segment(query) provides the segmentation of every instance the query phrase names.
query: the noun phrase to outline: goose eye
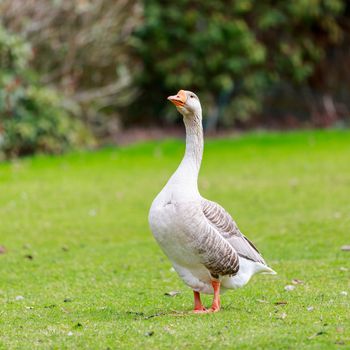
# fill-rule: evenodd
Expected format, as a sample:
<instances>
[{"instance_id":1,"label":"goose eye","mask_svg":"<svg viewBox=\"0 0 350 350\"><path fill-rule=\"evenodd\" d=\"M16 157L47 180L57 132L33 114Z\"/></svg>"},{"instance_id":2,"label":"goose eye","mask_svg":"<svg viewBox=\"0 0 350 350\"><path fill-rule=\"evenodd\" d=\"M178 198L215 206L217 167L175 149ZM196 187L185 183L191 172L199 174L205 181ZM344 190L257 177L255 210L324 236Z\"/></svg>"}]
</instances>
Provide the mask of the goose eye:
<instances>
[{"instance_id":1,"label":"goose eye","mask_svg":"<svg viewBox=\"0 0 350 350\"><path fill-rule=\"evenodd\" d=\"M190 95L190 98L194 98L194 95Z\"/></svg>"}]
</instances>

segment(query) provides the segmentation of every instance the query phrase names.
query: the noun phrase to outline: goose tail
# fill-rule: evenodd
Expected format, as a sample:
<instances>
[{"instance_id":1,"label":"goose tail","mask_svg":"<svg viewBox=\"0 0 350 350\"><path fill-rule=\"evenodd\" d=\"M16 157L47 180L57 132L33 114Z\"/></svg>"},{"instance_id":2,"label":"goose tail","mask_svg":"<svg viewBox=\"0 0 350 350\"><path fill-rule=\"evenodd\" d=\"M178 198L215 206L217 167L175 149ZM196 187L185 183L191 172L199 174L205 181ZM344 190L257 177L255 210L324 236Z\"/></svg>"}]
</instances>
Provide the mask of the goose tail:
<instances>
[{"instance_id":1,"label":"goose tail","mask_svg":"<svg viewBox=\"0 0 350 350\"><path fill-rule=\"evenodd\" d=\"M277 272L272 269L266 265L264 266L263 266L260 272L260 273L265 274L273 275L277 275Z\"/></svg>"}]
</instances>

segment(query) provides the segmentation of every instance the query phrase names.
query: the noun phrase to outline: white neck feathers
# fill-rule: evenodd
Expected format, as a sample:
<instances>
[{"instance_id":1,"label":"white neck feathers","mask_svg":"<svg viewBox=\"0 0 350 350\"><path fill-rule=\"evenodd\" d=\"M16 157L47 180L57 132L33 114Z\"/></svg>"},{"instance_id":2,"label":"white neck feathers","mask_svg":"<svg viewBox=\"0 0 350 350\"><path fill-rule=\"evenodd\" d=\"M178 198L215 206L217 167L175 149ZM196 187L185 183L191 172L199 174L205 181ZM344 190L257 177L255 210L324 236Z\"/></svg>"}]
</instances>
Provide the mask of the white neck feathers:
<instances>
[{"instance_id":1,"label":"white neck feathers","mask_svg":"<svg viewBox=\"0 0 350 350\"><path fill-rule=\"evenodd\" d=\"M186 147L185 154L178 168L169 181L169 183L174 184L185 184L194 187L198 190L197 183L198 175L202 159L203 151L203 139L202 116L194 114L190 115L187 114L184 118L184 122L186 130Z\"/></svg>"}]
</instances>

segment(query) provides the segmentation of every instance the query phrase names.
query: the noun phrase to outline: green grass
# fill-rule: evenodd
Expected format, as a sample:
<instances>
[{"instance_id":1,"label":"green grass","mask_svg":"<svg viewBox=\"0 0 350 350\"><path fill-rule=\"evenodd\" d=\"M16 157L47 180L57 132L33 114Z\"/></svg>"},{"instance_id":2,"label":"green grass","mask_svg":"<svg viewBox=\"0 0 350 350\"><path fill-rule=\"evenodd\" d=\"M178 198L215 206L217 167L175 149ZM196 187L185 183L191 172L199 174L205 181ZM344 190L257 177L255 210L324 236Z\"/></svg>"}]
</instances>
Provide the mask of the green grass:
<instances>
[{"instance_id":1,"label":"green grass","mask_svg":"<svg viewBox=\"0 0 350 350\"><path fill-rule=\"evenodd\" d=\"M182 141L153 142L120 149L110 148L92 153L76 153L58 157L35 157L0 165L0 245L7 247L7 253L0 255L0 349L218 349L225 348L248 349L350 349L350 253L341 251L340 246L350 243L350 131L309 131L283 134L254 133L235 138L207 141L200 178L200 188L203 195L222 204L233 216L244 233L255 242L270 265L278 272L277 276L257 276L243 289L228 292L222 296L222 311L216 314L196 315L186 312L192 308L192 293L171 270L171 265L155 242L148 227L147 216L151 202L180 162L184 148ZM304 280L293 291L287 292L283 289L293 279ZM163 294L175 290L182 291L175 298ZM209 296L204 299L207 306L211 300ZM23 296L24 300L16 300L16 296Z\"/></svg>"}]
</instances>

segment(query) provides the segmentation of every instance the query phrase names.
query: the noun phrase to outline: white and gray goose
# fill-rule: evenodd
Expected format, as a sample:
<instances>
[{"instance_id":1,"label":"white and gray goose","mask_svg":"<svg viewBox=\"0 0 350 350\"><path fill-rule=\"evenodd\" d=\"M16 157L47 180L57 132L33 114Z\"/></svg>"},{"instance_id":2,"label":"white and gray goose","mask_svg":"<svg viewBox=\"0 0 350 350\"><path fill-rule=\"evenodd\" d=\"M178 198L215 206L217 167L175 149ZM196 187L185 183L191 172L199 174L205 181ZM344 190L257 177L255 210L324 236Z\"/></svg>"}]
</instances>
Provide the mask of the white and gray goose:
<instances>
[{"instance_id":1,"label":"white and gray goose","mask_svg":"<svg viewBox=\"0 0 350 350\"><path fill-rule=\"evenodd\" d=\"M217 312L220 308L220 292L227 289L233 289L241 287L247 283L254 274L261 273L276 274L273 270L268 266L254 244L245 237L240 231L230 215L218 204L203 198L199 193L197 180L203 153L202 109L199 99L193 92L180 90L177 94L168 98L182 115L186 130L186 149L185 154L179 166L162 190L153 201L149 214L149 223L154 236L161 248L171 261L175 270L182 279L194 291L194 312ZM200 299L200 293L214 294L212 305L210 309L205 309Z\"/></svg>"}]
</instances>

